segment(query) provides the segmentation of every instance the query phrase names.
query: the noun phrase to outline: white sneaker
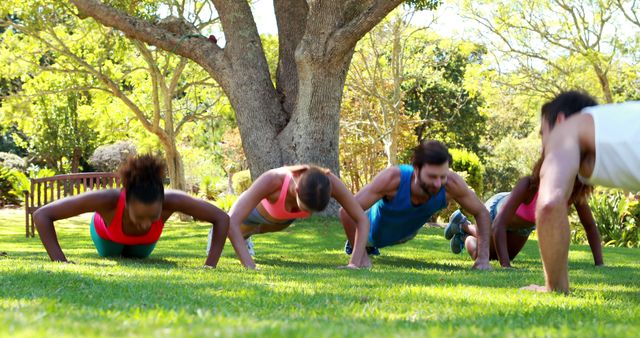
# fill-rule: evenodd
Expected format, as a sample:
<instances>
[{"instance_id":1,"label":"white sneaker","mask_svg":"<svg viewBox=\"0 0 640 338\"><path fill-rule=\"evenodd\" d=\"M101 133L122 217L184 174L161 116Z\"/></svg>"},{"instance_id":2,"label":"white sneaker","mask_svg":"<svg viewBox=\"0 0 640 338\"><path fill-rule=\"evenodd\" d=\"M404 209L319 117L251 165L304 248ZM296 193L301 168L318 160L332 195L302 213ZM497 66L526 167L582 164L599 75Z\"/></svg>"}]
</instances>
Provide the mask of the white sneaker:
<instances>
[{"instance_id":1,"label":"white sneaker","mask_svg":"<svg viewBox=\"0 0 640 338\"><path fill-rule=\"evenodd\" d=\"M248 237L245 241L247 246L247 248L251 256L255 256L254 246L250 236L249 238ZM208 241L206 249L207 256L209 254L213 239L213 229L210 229L208 236Z\"/></svg>"},{"instance_id":2,"label":"white sneaker","mask_svg":"<svg viewBox=\"0 0 640 338\"><path fill-rule=\"evenodd\" d=\"M208 236L208 241L206 249L207 257L209 254L212 243L213 237L213 229L210 229Z\"/></svg>"},{"instance_id":3,"label":"white sneaker","mask_svg":"<svg viewBox=\"0 0 640 338\"><path fill-rule=\"evenodd\" d=\"M245 241L250 255L253 256L255 256L254 245L251 239L251 237L248 237Z\"/></svg>"}]
</instances>

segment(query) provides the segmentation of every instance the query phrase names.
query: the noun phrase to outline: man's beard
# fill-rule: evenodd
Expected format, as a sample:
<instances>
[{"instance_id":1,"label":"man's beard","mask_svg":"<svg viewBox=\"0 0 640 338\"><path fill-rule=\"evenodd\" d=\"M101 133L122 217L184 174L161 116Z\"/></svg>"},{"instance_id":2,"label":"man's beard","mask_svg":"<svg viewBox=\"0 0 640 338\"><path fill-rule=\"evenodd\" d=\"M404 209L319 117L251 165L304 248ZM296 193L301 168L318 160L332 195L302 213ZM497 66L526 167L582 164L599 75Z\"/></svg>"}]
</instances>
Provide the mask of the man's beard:
<instances>
[{"instance_id":1,"label":"man's beard","mask_svg":"<svg viewBox=\"0 0 640 338\"><path fill-rule=\"evenodd\" d=\"M428 197L432 197L433 193L430 192L429 188L422 180L418 178L418 185L421 189L424 194Z\"/></svg>"}]
</instances>

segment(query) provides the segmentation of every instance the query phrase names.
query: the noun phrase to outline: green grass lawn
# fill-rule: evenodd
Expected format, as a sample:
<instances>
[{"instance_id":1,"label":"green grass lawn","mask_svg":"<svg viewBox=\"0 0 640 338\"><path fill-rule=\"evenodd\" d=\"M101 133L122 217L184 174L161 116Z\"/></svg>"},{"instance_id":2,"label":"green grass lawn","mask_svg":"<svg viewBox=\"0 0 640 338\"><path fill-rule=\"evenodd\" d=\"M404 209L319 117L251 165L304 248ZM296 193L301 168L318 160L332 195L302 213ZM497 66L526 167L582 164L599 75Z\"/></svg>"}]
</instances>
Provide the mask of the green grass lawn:
<instances>
[{"instance_id":1,"label":"green grass lawn","mask_svg":"<svg viewBox=\"0 0 640 338\"><path fill-rule=\"evenodd\" d=\"M344 235L338 221L319 218L301 222L281 233L253 237L260 271L246 271L240 266L230 245L226 247L217 269L204 269L207 224L170 221L152 256L147 260L106 259L98 257L89 236L88 215L57 223L57 229L62 248L75 265L51 263L38 238L24 238L24 213L20 210L0 210L0 252L6 252L0 259L0 336L235 336L307 336L314 337L353 336L519 336L637 336L640 331L640 250L605 248L604 256L606 267L594 268L588 246L572 246L570 256L572 295L540 294L518 290L523 285L544 283L536 240L531 240L514 263L516 269L509 271L497 269L491 272L472 271L470 257L450 253L440 229L423 229L416 239L404 245L382 249L371 270L352 271L335 269L348 261L343 252Z\"/></svg>"}]
</instances>

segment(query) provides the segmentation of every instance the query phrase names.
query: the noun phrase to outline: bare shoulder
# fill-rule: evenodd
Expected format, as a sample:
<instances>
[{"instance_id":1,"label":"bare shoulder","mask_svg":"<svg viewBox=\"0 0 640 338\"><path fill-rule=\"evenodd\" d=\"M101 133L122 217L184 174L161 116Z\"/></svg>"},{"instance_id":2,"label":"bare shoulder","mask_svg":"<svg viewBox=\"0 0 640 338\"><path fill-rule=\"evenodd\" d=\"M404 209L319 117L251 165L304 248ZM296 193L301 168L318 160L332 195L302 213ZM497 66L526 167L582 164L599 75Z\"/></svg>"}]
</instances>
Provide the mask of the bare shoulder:
<instances>
[{"instance_id":1,"label":"bare shoulder","mask_svg":"<svg viewBox=\"0 0 640 338\"><path fill-rule=\"evenodd\" d=\"M465 180L458 174L454 170L450 170L447 176L447 182L445 187L447 194L453 197L459 196L465 194L469 189L469 188Z\"/></svg>"},{"instance_id":2,"label":"bare shoulder","mask_svg":"<svg viewBox=\"0 0 640 338\"><path fill-rule=\"evenodd\" d=\"M179 190L170 189L165 191L164 198L164 206L166 207L175 206L190 200L194 198L193 197L184 192Z\"/></svg>"},{"instance_id":3,"label":"bare shoulder","mask_svg":"<svg viewBox=\"0 0 640 338\"><path fill-rule=\"evenodd\" d=\"M372 183L378 188L378 191L384 192L395 191L399 187L401 180L401 171L398 166L394 166L383 170L375 177Z\"/></svg>"},{"instance_id":4,"label":"bare shoulder","mask_svg":"<svg viewBox=\"0 0 640 338\"><path fill-rule=\"evenodd\" d=\"M295 172L297 170L291 170L291 168L296 168L300 166L296 166L294 167L284 167L271 169L265 172L257 178L252 186L257 185L253 188L260 188L260 190L272 191L280 189L284 181L284 178L288 175Z\"/></svg>"},{"instance_id":5,"label":"bare shoulder","mask_svg":"<svg viewBox=\"0 0 640 338\"><path fill-rule=\"evenodd\" d=\"M44 206L38 210L41 213L50 213L66 215L64 218L74 215L86 212L92 212L107 213L115 210L120 197L121 191L117 189L110 189L106 190L99 190L87 192L74 196L72 196L57 200Z\"/></svg>"},{"instance_id":6,"label":"bare shoulder","mask_svg":"<svg viewBox=\"0 0 640 338\"><path fill-rule=\"evenodd\" d=\"M114 209L119 199L121 194L121 190L117 189L107 189L105 190L97 190L88 192L72 197L68 197L62 200L66 200L68 199L72 200L85 201L99 205L105 207L109 207L113 206Z\"/></svg>"}]
</instances>

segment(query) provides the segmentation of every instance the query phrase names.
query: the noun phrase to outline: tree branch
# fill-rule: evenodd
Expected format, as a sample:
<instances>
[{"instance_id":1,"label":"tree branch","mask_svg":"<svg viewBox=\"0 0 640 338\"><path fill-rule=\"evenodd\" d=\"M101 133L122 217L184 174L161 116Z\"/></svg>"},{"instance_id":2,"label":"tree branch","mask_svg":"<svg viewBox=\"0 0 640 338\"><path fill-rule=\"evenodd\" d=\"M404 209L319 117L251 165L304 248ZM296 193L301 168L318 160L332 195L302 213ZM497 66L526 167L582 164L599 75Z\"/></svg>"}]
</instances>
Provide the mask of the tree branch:
<instances>
[{"instance_id":1,"label":"tree branch","mask_svg":"<svg viewBox=\"0 0 640 338\"><path fill-rule=\"evenodd\" d=\"M347 54L350 50L354 48L358 41L375 26L390 12L398 6L404 0L375 0L372 5L355 17L345 25L336 31L330 39L327 45L327 51L326 55L331 59L335 58L339 58Z\"/></svg>"},{"instance_id":2,"label":"tree branch","mask_svg":"<svg viewBox=\"0 0 640 338\"><path fill-rule=\"evenodd\" d=\"M78 9L81 15L91 17L102 24L122 31L127 37L153 45L170 52L181 55L195 61L212 74L221 82L226 76L230 76L231 62L226 58L222 49L215 44L203 37L191 38L184 36L179 36L155 25L104 4L97 0L70 0Z\"/></svg>"}]
</instances>

